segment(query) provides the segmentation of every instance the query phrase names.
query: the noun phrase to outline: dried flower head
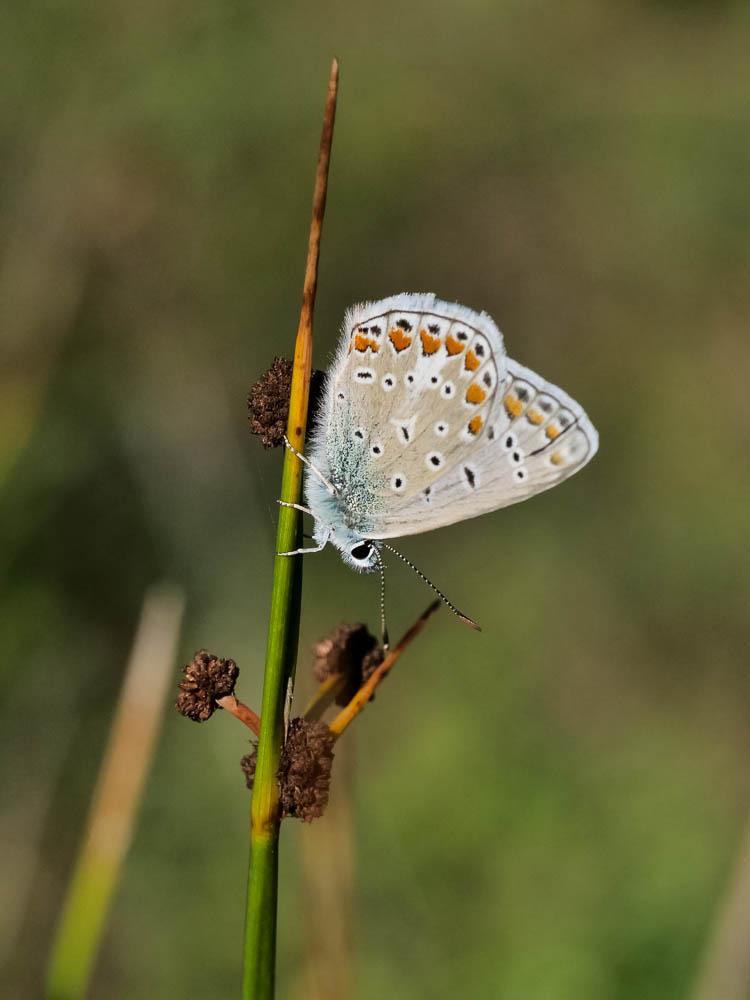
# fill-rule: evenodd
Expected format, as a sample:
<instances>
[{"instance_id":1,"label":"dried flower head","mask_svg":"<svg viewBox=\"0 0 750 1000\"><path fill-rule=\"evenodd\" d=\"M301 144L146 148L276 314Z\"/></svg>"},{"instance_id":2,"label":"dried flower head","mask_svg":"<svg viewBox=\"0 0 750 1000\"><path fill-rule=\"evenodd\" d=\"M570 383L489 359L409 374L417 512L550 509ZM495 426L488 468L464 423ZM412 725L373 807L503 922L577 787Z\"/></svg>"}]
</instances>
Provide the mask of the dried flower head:
<instances>
[{"instance_id":1,"label":"dried flower head","mask_svg":"<svg viewBox=\"0 0 750 1000\"><path fill-rule=\"evenodd\" d=\"M276 447L282 443L287 424L292 373L292 363L284 358L276 357L267 372L251 386L248 398L249 421L252 433L258 435L264 447L269 448Z\"/></svg>"},{"instance_id":2,"label":"dried flower head","mask_svg":"<svg viewBox=\"0 0 750 1000\"><path fill-rule=\"evenodd\" d=\"M326 724L320 721L312 722L299 717L291 720L280 763L279 776L282 816L295 817L307 822L322 815L328 802L335 738Z\"/></svg>"},{"instance_id":3,"label":"dried flower head","mask_svg":"<svg viewBox=\"0 0 750 1000\"><path fill-rule=\"evenodd\" d=\"M336 703L340 705L346 705L365 681L382 661L384 653L377 640L369 631L366 625L361 623L354 625L339 625L313 647L314 656L313 673L321 684L333 675L344 675L348 680L337 696Z\"/></svg>"},{"instance_id":4,"label":"dried flower head","mask_svg":"<svg viewBox=\"0 0 750 1000\"><path fill-rule=\"evenodd\" d=\"M246 784L248 789L252 790L254 784L255 774L257 763L257 743L254 743L252 751L241 758L240 765L245 777Z\"/></svg>"},{"instance_id":5,"label":"dried flower head","mask_svg":"<svg viewBox=\"0 0 750 1000\"><path fill-rule=\"evenodd\" d=\"M218 657L203 649L196 653L191 663L184 667L184 678L179 685L180 692L176 701L177 710L183 715L197 722L207 721L218 707L216 699L233 694L239 673L239 669L235 661Z\"/></svg>"},{"instance_id":6,"label":"dried flower head","mask_svg":"<svg viewBox=\"0 0 750 1000\"><path fill-rule=\"evenodd\" d=\"M325 723L297 717L290 721L286 741L282 750L277 777L279 787L282 818L293 817L308 823L322 815L328 802L335 738ZM248 788L253 789L257 759L257 748L242 758L241 765Z\"/></svg>"},{"instance_id":7,"label":"dried flower head","mask_svg":"<svg viewBox=\"0 0 750 1000\"><path fill-rule=\"evenodd\" d=\"M273 448L282 444L287 425L292 375L292 362L284 358L277 357L267 372L256 381L249 391L248 399L249 422L251 431L259 437L264 447ZM310 386L310 399L309 412L313 417L320 397L324 374L319 371L313 371Z\"/></svg>"}]
</instances>

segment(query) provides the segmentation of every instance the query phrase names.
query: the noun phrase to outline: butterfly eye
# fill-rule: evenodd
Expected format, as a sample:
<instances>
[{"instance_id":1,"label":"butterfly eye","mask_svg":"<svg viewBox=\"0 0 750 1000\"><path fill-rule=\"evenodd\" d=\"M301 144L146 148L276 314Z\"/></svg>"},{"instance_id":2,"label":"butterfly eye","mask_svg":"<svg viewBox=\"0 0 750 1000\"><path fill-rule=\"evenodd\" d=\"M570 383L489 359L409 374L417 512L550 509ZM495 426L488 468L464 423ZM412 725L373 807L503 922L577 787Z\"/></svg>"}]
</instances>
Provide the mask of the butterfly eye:
<instances>
[{"instance_id":1,"label":"butterfly eye","mask_svg":"<svg viewBox=\"0 0 750 1000\"><path fill-rule=\"evenodd\" d=\"M354 546L350 551L352 557L357 560L366 560L370 556L372 549L371 543L367 542L361 542Z\"/></svg>"}]
</instances>

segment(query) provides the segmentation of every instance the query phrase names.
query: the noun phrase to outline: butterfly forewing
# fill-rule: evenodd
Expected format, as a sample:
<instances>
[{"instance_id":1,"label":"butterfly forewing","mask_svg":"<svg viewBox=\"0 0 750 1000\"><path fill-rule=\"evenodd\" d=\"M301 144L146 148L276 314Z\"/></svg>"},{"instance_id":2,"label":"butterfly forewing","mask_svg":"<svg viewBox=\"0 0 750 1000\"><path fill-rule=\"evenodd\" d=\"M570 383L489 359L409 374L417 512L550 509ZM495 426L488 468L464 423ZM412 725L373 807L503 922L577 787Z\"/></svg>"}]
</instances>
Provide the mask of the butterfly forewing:
<instances>
[{"instance_id":1,"label":"butterfly forewing","mask_svg":"<svg viewBox=\"0 0 750 1000\"><path fill-rule=\"evenodd\" d=\"M439 302L431 296L403 295L352 310L347 316L343 341L330 377L326 437L324 444L328 475L345 497L347 509L361 510L363 491L368 494L367 522L360 527L375 533L387 514L394 516L410 499L419 496L474 448L485 433L499 387L505 378L503 339L491 319L460 306Z\"/></svg>"}]
</instances>

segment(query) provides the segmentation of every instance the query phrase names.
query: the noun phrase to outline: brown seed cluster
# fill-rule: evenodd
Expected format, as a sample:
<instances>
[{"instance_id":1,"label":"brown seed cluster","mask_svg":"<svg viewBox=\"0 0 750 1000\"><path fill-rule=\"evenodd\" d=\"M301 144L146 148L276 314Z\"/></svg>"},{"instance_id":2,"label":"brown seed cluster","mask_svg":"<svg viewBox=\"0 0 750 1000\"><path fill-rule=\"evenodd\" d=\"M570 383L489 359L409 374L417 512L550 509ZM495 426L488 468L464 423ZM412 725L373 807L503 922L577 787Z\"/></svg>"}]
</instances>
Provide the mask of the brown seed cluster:
<instances>
[{"instance_id":1,"label":"brown seed cluster","mask_svg":"<svg viewBox=\"0 0 750 1000\"><path fill-rule=\"evenodd\" d=\"M240 765L245 777L245 781L248 789L252 790L254 785L254 781L257 762L257 743L253 742L253 750L241 758Z\"/></svg>"},{"instance_id":2,"label":"brown seed cluster","mask_svg":"<svg viewBox=\"0 0 750 1000\"><path fill-rule=\"evenodd\" d=\"M248 395L248 417L251 431L258 436L264 447L273 448L282 444L287 426L292 375L292 363L284 358L277 357L269 369L251 388ZM310 386L310 400L309 411L313 418L320 398L324 376L321 371L313 371Z\"/></svg>"},{"instance_id":3,"label":"brown seed cluster","mask_svg":"<svg viewBox=\"0 0 750 1000\"><path fill-rule=\"evenodd\" d=\"M324 722L312 721L299 717L290 721L287 737L281 755L277 778L279 784L281 812L282 818L293 817L308 823L322 815L328 802L335 738ZM253 789L257 759L257 748L241 759L241 765L248 788Z\"/></svg>"},{"instance_id":4,"label":"brown seed cluster","mask_svg":"<svg viewBox=\"0 0 750 1000\"><path fill-rule=\"evenodd\" d=\"M287 424L292 373L292 363L284 358L276 357L267 372L251 387L248 397L249 423L251 431L259 437L264 447L269 448L276 447L282 443Z\"/></svg>"},{"instance_id":5,"label":"brown seed cluster","mask_svg":"<svg viewBox=\"0 0 750 1000\"><path fill-rule=\"evenodd\" d=\"M216 699L233 694L239 672L237 664L231 659L222 659L201 648L195 655L191 663L183 668L184 678L179 685L180 692L176 701L176 708L183 715L197 722L207 721L217 708Z\"/></svg>"},{"instance_id":6,"label":"brown seed cluster","mask_svg":"<svg viewBox=\"0 0 750 1000\"><path fill-rule=\"evenodd\" d=\"M321 684L333 675L343 675L347 678L346 683L337 696L336 703L343 706L347 704L361 686L383 660L383 651L377 640L369 631L366 625L361 623L353 625L339 625L313 647L314 656L313 673Z\"/></svg>"}]
</instances>

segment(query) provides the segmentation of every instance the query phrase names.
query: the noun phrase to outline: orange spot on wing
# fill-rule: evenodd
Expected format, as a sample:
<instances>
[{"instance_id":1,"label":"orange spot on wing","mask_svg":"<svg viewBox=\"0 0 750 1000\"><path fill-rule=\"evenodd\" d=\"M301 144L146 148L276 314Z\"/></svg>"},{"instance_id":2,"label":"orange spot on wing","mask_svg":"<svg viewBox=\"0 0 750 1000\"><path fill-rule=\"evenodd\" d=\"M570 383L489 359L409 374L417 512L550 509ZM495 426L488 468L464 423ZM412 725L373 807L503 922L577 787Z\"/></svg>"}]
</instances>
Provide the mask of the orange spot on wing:
<instances>
[{"instance_id":1,"label":"orange spot on wing","mask_svg":"<svg viewBox=\"0 0 750 1000\"><path fill-rule=\"evenodd\" d=\"M516 397L509 394L504 399L504 405L506 412L511 419L516 419L523 412L523 407L519 400Z\"/></svg>"},{"instance_id":2,"label":"orange spot on wing","mask_svg":"<svg viewBox=\"0 0 750 1000\"><path fill-rule=\"evenodd\" d=\"M480 366L480 362L475 353L471 349L467 353L465 360L465 369L470 371L474 371Z\"/></svg>"},{"instance_id":3,"label":"orange spot on wing","mask_svg":"<svg viewBox=\"0 0 750 1000\"><path fill-rule=\"evenodd\" d=\"M564 459L560 451L556 451L552 453L550 459L551 463L556 466L564 465Z\"/></svg>"},{"instance_id":4,"label":"orange spot on wing","mask_svg":"<svg viewBox=\"0 0 750 1000\"><path fill-rule=\"evenodd\" d=\"M545 433L549 440L555 440L559 436L561 432L557 426L550 424L546 429Z\"/></svg>"},{"instance_id":5,"label":"orange spot on wing","mask_svg":"<svg viewBox=\"0 0 750 1000\"><path fill-rule=\"evenodd\" d=\"M473 383L468 389L465 397L467 402L474 404L481 404L486 398L486 393L479 384Z\"/></svg>"},{"instance_id":6,"label":"orange spot on wing","mask_svg":"<svg viewBox=\"0 0 750 1000\"><path fill-rule=\"evenodd\" d=\"M361 334L356 334L354 341L354 345L357 351L363 353L369 348L376 354L379 350L379 343L374 339Z\"/></svg>"},{"instance_id":7,"label":"orange spot on wing","mask_svg":"<svg viewBox=\"0 0 750 1000\"><path fill-rule=\"evenodd\" d=\"M422 345L423 355L432 355L438 351L441 343L440 338L429 334L427 330L422 329L420 332L420 337Z\"/></svg>"},{"instance_id":8,"label":"orange spot on wing","mask_svg":"<svg viewBox=\"0 0 750 1000\"><path fill-rule=\"evenodd\" d=\"M447 353L451 356L459 354L463 351L465 345L450 335L448 335L446 339L446 345Z\"/></svg>"},{"instance_id":9,"label":"orange spot on wing","mask_svg":"<svg viewBox=\"0 0 750 1000\"><path fill-rule=\"evenodd\" d=\"M536 426L540 425L543 421L543 415L539 411L534 409L530 409L527 413L527 418L530 423Z\"/></svg>"},{"instance_id":10,"label":"orange spot on wing","mask_svg":"<svg viewBox=\"0 0 750 1000\"><path fill-rule=\"evenodd\" d=\"M408 348L412 342L412 338L398 328L393 328L389 334L389 339L398 353Z\"/></svg>"},{"instance_id":11,"label":"orange spot on wing","mask_svg":"<svg viewBox=\"0 0 750 1000\"><path fill-rule=\"evenodd\" d=\"M472 418L469 422L468 427L469 432L473 435L477 435L481 431L483 424L483 420L481 416L477 415Z\"/></svg>"}]
</instances>

